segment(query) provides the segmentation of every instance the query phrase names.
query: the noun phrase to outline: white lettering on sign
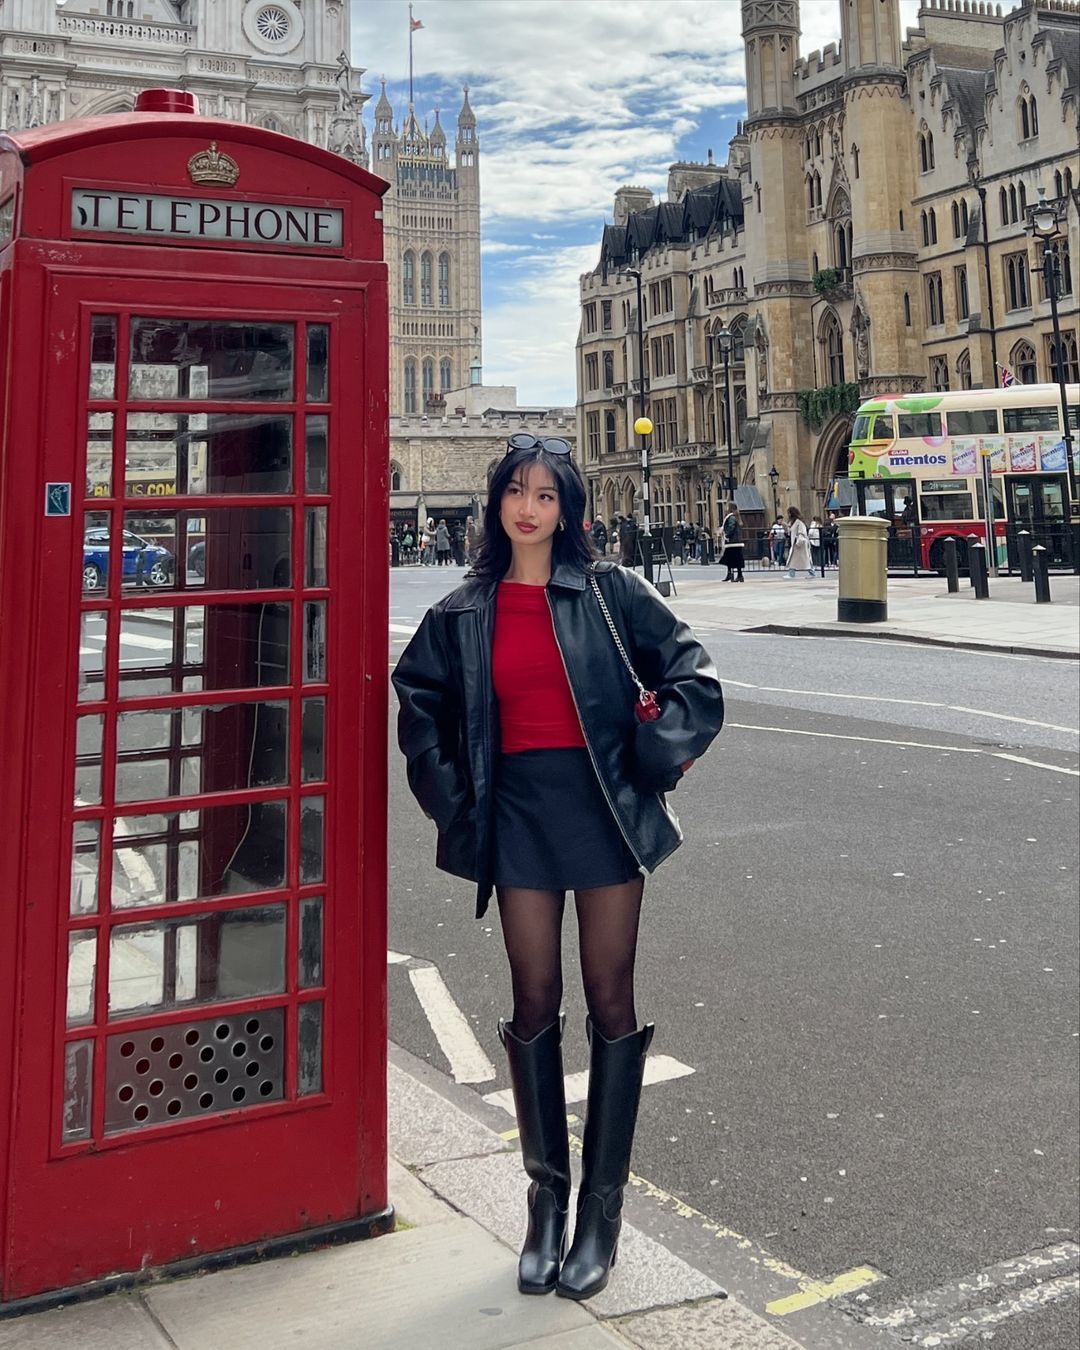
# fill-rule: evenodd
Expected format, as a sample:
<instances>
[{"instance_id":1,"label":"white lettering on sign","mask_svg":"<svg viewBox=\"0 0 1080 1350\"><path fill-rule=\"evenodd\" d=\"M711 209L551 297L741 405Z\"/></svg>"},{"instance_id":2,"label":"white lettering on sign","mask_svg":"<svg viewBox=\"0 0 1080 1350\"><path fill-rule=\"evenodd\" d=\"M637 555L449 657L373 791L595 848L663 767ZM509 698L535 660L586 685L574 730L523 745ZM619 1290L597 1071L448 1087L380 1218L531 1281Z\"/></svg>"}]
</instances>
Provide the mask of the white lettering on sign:
<instances>
[{"instance_id":1,"label":"white lettering on sign","mask_svg":"<svg viewBox=\"0 0 1080 1350\"><path fill-rule=\"evenodd\" d=\"M77 188L72 191L71 225L74 231L213 241L228 243L317 248L340 248L343 240L343 213L340 208L277 204L192 197L178 197Z\"/></svg>"}]
</instances>

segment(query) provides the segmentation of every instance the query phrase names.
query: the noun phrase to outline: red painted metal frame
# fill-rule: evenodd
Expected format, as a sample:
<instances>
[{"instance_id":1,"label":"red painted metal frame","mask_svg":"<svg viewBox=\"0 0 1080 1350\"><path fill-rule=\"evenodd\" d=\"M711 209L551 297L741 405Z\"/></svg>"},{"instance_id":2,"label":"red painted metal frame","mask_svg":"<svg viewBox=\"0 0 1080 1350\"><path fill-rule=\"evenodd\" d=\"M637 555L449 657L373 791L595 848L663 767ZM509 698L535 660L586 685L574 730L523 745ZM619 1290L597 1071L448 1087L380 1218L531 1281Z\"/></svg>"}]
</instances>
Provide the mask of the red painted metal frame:
<instances>
[{"instance_id":1,"label":"red painted metal frame","mask_svg":"<svg viewBox=\"0 0 1080 1350\"><path fill-rule=\"evenodd\" d=\"M92 1280L387 1211L385 1114L387 457L386 432L387 293L377 212L384 184L336 157L259 129L205 119L133 115L0 138L0 202L16 188L15 240L0 253L0 713L0 816L9 834L0 858L0 1023L14 1030L0 1041L0 1304ZM102 746L102 805L72 812L75 718L161 708L287 699L291 740L288 786L120 804L116 816L290 799L287 885L278 890L109 912L112 745ZM287 1006L288 1083L295 1084L295 1009L304 1001L324 1002L322 1093L103 1137L104 1042L114 1034L261 1008ZM247 195L269 201L295 185L290 201L343 202L346 210L344 256L64 238L68 183L107 183L123 161L125 179L149 192L191 192L182 173L190 155L213 139L242 164ZM294 400L282 403L126 400L126 334L118 332L114 398L88 401L90 313L269 319L297 324ZM287 905L286 993L107 1020L106 944L112 927L269 904ZM120 611L214 603L291 603L290 684L118 698ZM281 495L124 497L123 469L127 410L191 411L268 411L294 419L293 490ZM292 511L292 585L283 589L122 592L119 549L124 512L154 513L287 504ZM60 1143L63 1043L95 1038L93 1136L89 1142ZM65 1029L67 932L99 929L94 1024ZM68 918L73 816L101 820L97 914ZM82 499L87 410L114 413L111 496ZM308 991L296 988L299 901L324 896L324 985ZM80 596L84 509L109 513L113 549L106 591ZM81 614L103 611L107 623L102 698L76 702ZM326 782L300 784L301 700L326 697ZM324 881L299 884L299 802L324 797ZM304 404L305 321L330 326L330 405ZM319 599L327 605L327 681L303 685L303 602ZM328 586L304 587L304 506L328 506ZM305 492L304 417L329 416L330 493ZM73 483L72 516L44 521L41 488L47 480Z\"/></svg>"}]
</instances>

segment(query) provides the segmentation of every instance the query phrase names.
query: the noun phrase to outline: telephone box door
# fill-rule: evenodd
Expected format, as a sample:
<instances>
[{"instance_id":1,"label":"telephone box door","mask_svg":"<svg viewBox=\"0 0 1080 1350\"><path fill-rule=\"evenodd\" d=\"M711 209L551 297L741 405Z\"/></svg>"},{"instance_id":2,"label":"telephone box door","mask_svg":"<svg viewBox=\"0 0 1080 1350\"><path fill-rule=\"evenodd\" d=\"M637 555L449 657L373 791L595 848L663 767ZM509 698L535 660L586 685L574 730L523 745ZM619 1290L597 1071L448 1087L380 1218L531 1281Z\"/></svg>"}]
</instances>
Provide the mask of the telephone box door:
<instances>
[{"instance_id":1,"label":"telephone box door","mask_svg":"<svg viewBox=\"0 0 1080 1350\"><path fill-rule=\"evenodd\" d=\"M269 285L235 285L52 275L45 332L71 336L78 350L77 380L52 381L44 414L44 481L71 488L69 517L53 486L31 570L38 615L26 638L35 676L31 805L22 970L25 990L52 990L50 1015L20 1020L5 1299L359 1217L387 1204L362 1165L385 1145L379 1102L385 1065L381 998L370 1000L376 1025L360 1026L364 995L385 965L385 943L375 924L372 953L360 940L364 847L382 852L383 838L364 839L365 794L384 790L385 634L365 637L365 602L379 614L384 576L365 562L385 552L384 516L364 469L365 387L380 350L367 322L367 289ZM366 515L379 530L380 553L364 545ZM364 665L375 650L382 668L373 685Z\"/></svg>"}]
</instances>

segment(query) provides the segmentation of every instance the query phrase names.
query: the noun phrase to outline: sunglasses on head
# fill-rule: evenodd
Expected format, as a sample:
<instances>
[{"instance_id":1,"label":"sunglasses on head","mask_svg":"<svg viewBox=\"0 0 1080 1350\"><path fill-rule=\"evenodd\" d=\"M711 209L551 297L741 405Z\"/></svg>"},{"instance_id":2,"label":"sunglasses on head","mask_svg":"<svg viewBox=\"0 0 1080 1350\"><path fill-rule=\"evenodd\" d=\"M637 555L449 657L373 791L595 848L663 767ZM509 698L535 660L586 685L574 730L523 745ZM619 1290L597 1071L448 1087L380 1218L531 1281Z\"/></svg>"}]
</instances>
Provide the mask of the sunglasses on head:
<instances>
[{"instance_id":1,"label":"sunglasses on head","mask_svg":"<svg viewBox=\"0 0 1080 1350\"><path fill-rule=\"evenodd\" d=\"M508 438L506 455L516 451L541 449L550 454L570 456L572 452L571 444L563 438L539 438L527 433L515 433Z\"/></svg>"}]
</instances>

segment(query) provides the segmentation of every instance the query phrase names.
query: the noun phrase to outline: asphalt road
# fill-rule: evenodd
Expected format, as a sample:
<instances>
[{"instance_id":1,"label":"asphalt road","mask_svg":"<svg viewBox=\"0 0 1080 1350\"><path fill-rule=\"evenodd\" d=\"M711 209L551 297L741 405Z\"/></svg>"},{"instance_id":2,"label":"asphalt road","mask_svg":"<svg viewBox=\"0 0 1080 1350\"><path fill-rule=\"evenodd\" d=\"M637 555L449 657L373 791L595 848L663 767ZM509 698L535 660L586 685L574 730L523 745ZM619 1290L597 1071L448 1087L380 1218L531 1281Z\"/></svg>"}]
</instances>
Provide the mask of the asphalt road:
<instances>
[{"instance_id":1,"label":"asphalt road","mask_svg":"<svg viewBox=\"0 0 1080 1350\"><path fill-rule=\"evenodd\" d=\"M843 639L806 639L728 632L697 604L698 630L725 681L728 721L716 744L674 794L687 842L647 883L638 968L638 1011L658 1025L652 1052L672 1056L694 1072L644 1090L634 1171L817 1279L868 1264L887 1276L859 1302L859 1316L876 1315L1005 1260L1077 1239L1078 777L1078 683L1075 663ZM434 870L434 831L408 795L400 755L391 751L390 946L435 964L498 1073L479 1093L509 1086L495 1021L510 1012L509 983L495 909L477 924L471 886ZM996 1350L1063 1350L1076 1344L1076 1299L1070 1298L994 1326ZM460 579L459 570L393 572L390 663L431 601ZM391 1039L448 1071L449 1067L407 978L390 967ZM585 1069L584 1013L570 904L566 948L567 1072Z\"/></svg>"}]
</instances>

